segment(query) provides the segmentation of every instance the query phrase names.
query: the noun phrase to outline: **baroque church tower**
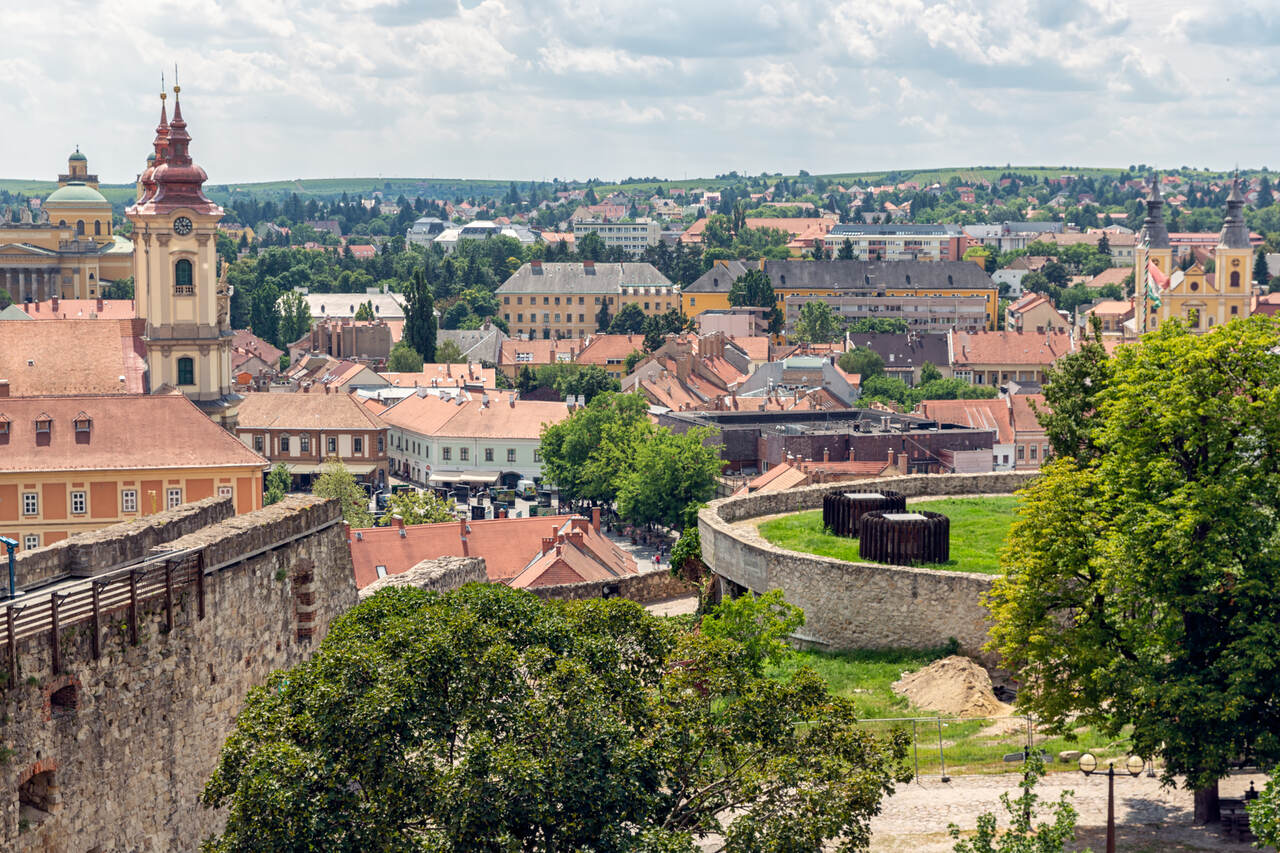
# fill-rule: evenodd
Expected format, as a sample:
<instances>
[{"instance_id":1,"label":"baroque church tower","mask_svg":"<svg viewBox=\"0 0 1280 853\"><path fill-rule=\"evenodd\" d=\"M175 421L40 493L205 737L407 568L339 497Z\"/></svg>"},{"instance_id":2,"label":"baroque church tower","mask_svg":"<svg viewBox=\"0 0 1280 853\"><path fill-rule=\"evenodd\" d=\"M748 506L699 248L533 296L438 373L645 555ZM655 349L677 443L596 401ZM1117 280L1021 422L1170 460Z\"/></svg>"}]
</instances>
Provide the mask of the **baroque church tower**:
<instances>
[{"instance_id":1,"label":"baroque church tower","mask_svg":"<svg viewBox=\"0 0 1280 853\"><path fill-rule=\"evenodd\" d=\"M135 301L139 318L144 320L150 385L153 393L176 388L217 422L229 429L234 427L241 397L234 392L231 364L232 332L229 321L229 296L219 281L216 248L216 228L225 211L202 194L207 173L193 162L188 150L191 137L181 111L179 86L174 86L175 103L172 122L167 120L164 92L153 154L139 180L139 198L125 213L133 225Z\"/></svg>"}]
</instances>

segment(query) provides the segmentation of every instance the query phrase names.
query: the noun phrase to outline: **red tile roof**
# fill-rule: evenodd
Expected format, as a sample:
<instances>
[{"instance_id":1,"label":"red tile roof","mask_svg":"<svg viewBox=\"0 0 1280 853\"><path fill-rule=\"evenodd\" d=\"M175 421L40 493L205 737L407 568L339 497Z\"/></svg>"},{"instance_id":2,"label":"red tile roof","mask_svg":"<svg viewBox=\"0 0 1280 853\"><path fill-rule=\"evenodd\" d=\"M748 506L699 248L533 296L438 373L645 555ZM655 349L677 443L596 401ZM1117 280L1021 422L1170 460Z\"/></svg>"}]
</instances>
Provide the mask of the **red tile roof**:
<instances>
[{"instance_id":1,"label":"red tile roof","mask_svg":"<svg viewBox=\"0 0 1280 853\"><path fill-rule=\"evenodd\" d=\"M582 364L607 365L611 359L621 361L633 352L638 350L643 352L644 342L644 335L629 335L599 334L588 338L586 344L577 355L575 361Z\"/></svg>"},{"instance_id":2,"label":"red tile roof","mask_svg":"<svg viewBox=\"0 0 1280 853\"><path fill-rule=\"evenodd\" d=\"M434 395L410 396L391 406L380 416L387 424L423 435L445 435L481 438L513 438L538 439L544 424L558 423L570 415L566 403L519 400L510 403L510 393L498 392L488 395L488 405L484 405L483 395L464 392L460 403Z\"/></svg>"},{"instance_id":3,"label":"red tile roof","mask_svg":"<svg viewBox=\"0 0 1280 853\"><path fill-rule=\"evenodd\" d=\"M146 360L142 337L144 321L69 319L54 323L32 320L7 320L0 324L0 380L8 380L10 396L86 394L137 394L145 392Z\"/></svg>"},{"instance_id":4,"label":"red tile roof","mask_svg":"<svg viewBox=\"0 0 1280 853\"><path fill-rule=\"evenodd\" d=\"M922 401L919 408L926 417L940 422L957 424L971 428L993 430L997 435L996 441L1003 444L1012 443L1014 430L1009 401L997 398L991 399L948 400L930 400Z\"/></svg>"},{"instance_id":5,"label":"red tile roof","mask_svg":"<svg viewBox=\"0 0 1280 853\"><path fill-rule=\"evenodd\" d=\"M950 333L953 364L958 367L966 367L970 365L1010 365L1015 364L1032 366L1049 365L1075 348L1069 332L1059 331L1045 333L1005 331L963 332L954 331Z\"/></svg>"},{"instance_id":6,"label":"red tile roof","mask_svg":"<svg viewBox=\"0 0 1280 853\"><path fill-rule=\"evenodd\" d=\"M0 419L8 421L8 436L0 435L0 456L6 471L63 471L116 470L243 466L264 467L267 462L214 422L181 394L159 395L88 395L0 399ZM90 421L88 432L77 432L74 421L87 416ZM51 421L49 433L37 433L36 421Z\"/></svg>"},{"instance_id":7,"label":"red tile roof","mask_svg":"<svg viewBox=\"0 0 1280 853\"><path fill-rule=\"evenodd\" d=\"M137 317L133 300L125 299L57 299L57 311L53 309L54 300L50 299L42 302L18 303L19 307L33 319L84 319L125 320Z\"/></svg>"},{"instance_id":8,"label":"red tile roof","mask_svg":"<svg viewBox=\"0 0 1280 853\"><path fill-rule=\"evenodd\" d=\"M491 389L496 389L496 368L485 368L477 364L434 364L424 364L422 371L416 373L394 372L384 372L378 373L394 387L437 387L454 388L468 385Z\"/></svg>"},{"instance_id":9,"label":"red tile roof","mask_svg":"<svg viewBox=\"0 0 1280 853\"><path fill-rule=\"evenodd\" d=\"M342 393L291 393L247 392L238 409L238 429L357 430L382 430L385 426L378 417L363 406L355 397Z\"/></svg>"}]
</instances>

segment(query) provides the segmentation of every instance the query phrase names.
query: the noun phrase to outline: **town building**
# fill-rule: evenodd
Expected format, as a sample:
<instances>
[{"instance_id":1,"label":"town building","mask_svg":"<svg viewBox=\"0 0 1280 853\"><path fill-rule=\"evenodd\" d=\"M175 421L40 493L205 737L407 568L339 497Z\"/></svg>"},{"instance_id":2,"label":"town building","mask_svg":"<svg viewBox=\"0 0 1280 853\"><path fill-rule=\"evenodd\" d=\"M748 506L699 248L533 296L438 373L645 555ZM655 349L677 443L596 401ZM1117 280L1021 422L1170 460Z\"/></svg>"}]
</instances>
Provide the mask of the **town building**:
<instances>
[{"instance_id":1,"label":"town building","mask_svg":"<svg viewBox=\"0 0 1280 853\"><path fill-rule=\"evenodd\" d=\"M339 293L310 293L302 291L305 300L314 323L327 319L354 319L361 306L368 304L372 307L373 318L389 321L403 321L405 317L402 296L394 293L383 293L379 288L371 288L363 294Z\"/></svg>"},{"instance_id":2,"label":"town building","mask_svg":"<svg viewBox=\"0 0 1280 853\"><path fill-rule=\"evenodd\" d=\"M24 551L48 545L72 535L144 516L208 497L229 496L240 514L261 508L263 468L267 461L238 442L180 394L7 397L0 391L0 534L17 540Z\"/></svg>"},{"instance_id":3,"label":"town building","mask_svg":"<svg viewBox=\"0 0 1280 853\"><path fill-rule=\"evenodd\" d=\"M1075 349L1074 341L1069 331L1040 332L1022 332L1005 330L996 332L954 332L949 335L950 361L954 377L979 385L1001 386L1011 382L1027 385L1042 383L1046 372L1057 360Z\"/></svg>"},{"instance_id":4,"label":"town building","mask_svg":"<svg viewBox=\"0 0 1280 853\"><path fill-rule=\"evenodd\" d=\"M152 394L175 388L226 429L234 429L239 396L235 391L231 362L230 289L219 277L215 234L225 211L202 193L206 172L192 161L189 151L190 137L182 112L176 85L173 121L167 121L163 92L161 117L154 142L154 156L140 176L138 199L124 211L133 226L133 270L137 315L145 324L146 357Z\"/></svg>"},{"instance_id":5,"label":"town building","mask_svg":"<svg viewBox=\"0 0 1280 853\"><path fill-rule=\"evenodd\" d=\"M1054 306L1052 301L1044 294L1036 293L1029 293L1006 306L1005 319L1005 329L1011 331L1040 333L1069 330L1071 324Z\"/></svg>"},{"instance_id":6,"label":"town building","mask_svg":"<svg viewBox=\"0 0 1280 853\"><path fill-rule=\"evenodd\" d=\"M27 319L0 320L0 397L29 397L80 394L146 394L149 390L143 320L68 319L54 321Z\"/></svg>"},{"instance_id":7,"label":"town building","mask_svg":"<svg viewBox=\"0 0 1280 853\"><path fill-rule=\"evenodd\" d=\"M58 176L58 188L43 200L36 215L27 205L17 211L17 223L8 208L0 208L0 289L6 290L13 302L41 301L56 297L64 299L95 299L104 295L104 285L131 276L133 269L133 243L125 237L114 234L111 203L98 191L98 177L88 172L87 158L78 149L68 158L68 172Z\"/></svg>"},{"instance_id":8,"label":"town building","mask_svg":"<svg viewBox=\"0 0 1280 853\"><path fill-rule=\"evenodd\" d=\"M503 346L510 338L503 330L486 320L479 329L457 329L451 330L437 329L437 348L447 342L451 342L457 346L464 361L498 364L500 360Z\"/></svg>"},{"instance_id":9,"label":"town building","mask_svg":"<svg viewBox=\"0 0 1280 853\"><path fill-rule=\"evenodd\" d=\"M822 388L837 404L827 408L850 408L857 400L860 393L859 386L830 359L811 355L794 355L784 359L762 365L737 385L736 391L738 401L755 397L767 397L771 396L794 397Z\"/></svg>"},{"instance_id":10,"label":"town building","mask_svg":"<svg viewBox=\"0 0 1280 853\"><path fill-rule=\"evenodd\" d=\"M424 560L446 556L483 558L489 582L524 588L589 581L609 580L637 574L636 560L601 532L598 508L590 519L580 516L548 516L448 522L406 526L397 518L391 526L350 530L349 541L357 586L363 588L380 578L403 573Z\"/></svg>"},{"instance_id":11,"label":"town building","mask_svg":"<svg viewBox=\"0 0 1280 853\"><path fill-rule=\"evenodd\" d=\"M317 321L308 333L297 341L289 344L291 359L310 353L318 353L341 359L386 363L392 348L402 337L404 320L355 320L330 317Z\"/></svg>"},{"instance_id":12,"label":"town building","mask_svg":"<svg viewBox=\"0 0 1280 853\"><path fill-rule=\"evenodd\" d=\"M449 485L464 483L478 486L500 484L513 489L520 480L542 476L542 461L539 450L543 426L567 419L571 411L566 403L518 400L515 392L484 393L476 394L464 391L450 395L421 393L403 399L383 411L379 417L388 425L390 469L395 476L425 485Z\"/></svg>"},{"instance_id":13,"label":"town building","mask_svg":"<svg viewBox=\"0 0 1280 853\"><path fill-rule=\"evenodd\" d=\"M1100 320L1102 334L1109 337L1124 336L1127 331L1131 332L1134 313L1134 299L1130 298L1125 300L1100 300L1087 308L1078 312L1079 335L1091 335L1091 318L1096 316Z\"/></svg>"},{"instance_id":14,"label":"town building","mask_svg":"<svg viewBox=\"0 0 1280 853\"><path fill-rule=\"evenodd\" d=\"M994 470L1038 470L1047 459L1050 451L1046 432L1039 422L1035 409L1046 410L1043 395L1013 393L990 399L944 400L925 400L920 405L918 413L934 420L994 431L996 436L992 451Z\"/></svg>"},{"instance_id":15,"label":"town building","mask_svg":"<svg viewBox=\"0 0 1280 853\"><path fill-rule=\"evenodd\" d=\"M248 330L234 330L232 345L232 369L236 379L237 386L247 386L261 379L268 381L278 374L284 352L258 337Z\"/></svg>"},{"instance_id":16,"label":"town building","mask_svg":"<svg viewBox=\"0 0 1280 853\"><path fill-rule=\"evenodd\" d=\"M896 378L913 387L921 383L921 372L924 365L929 363L937 369L943 378L950 378L951 372L947 335L939 333L920 333L910 332L906 334L878 333L846 333L847 346L869 349L882 359L885 376Z\"/></svg>"},{"instance_id":17,"label":"town building","mask_svg":"<svg viewBox=\"0 0 1280 853\"><path fill-rule=\"evenodd\" d=\"M597 366L604 370L611 378L621 381L626 375L625 363L628 356L636 352L644 353L644 335L625 335L599 334L586 339L586 343L576 355L574 362L581 365Z\"/></svg>"},{"instance_id":18,"label":"town building","mask_svg":"<svg viewBox=\"0 0 1280 853\"><path fill-rule=\"evenodd\" d=\"M587 346L587 340L573 339L528 339L510 338L503 341L497 367L510 381L515 382L521 369L527 367L531 369L554 364L569 364L575 361L578 353Z\"/></svg>"},{"instance_id":19,"label":"town building","mask_svg":"<svg viewBox=\"0 0 1280 853\"><path fill-rule=\"evenodd\" d=\"M652 406L683 411L725 408L725 397L730 397L751 371L747 354L729 342L726 336L718 334L702 337L689 334L672 337L637 365L633 372L622 381L622 391L641 393Z\"/></svg>"},{"instance_id":20,"label":"town building","mask_svg":"<svg viewBox=\"0 0 1280 853\"><path fill-rule=\"evenodd\" d=\"M389 384L373 367L363 363L339 359L319 353L297 357L283 377L286 387L279 390L309 391L314 388L318 393L322 390L332 393L346 394L361 388L378 388Z\"/></svg>"},{"instance_id":21,"label":"town building","mask_svg":"<svg viewBox=\"0 0 1280 853\"><path fill-rule=\"evenodd\" d=\"M30 301L15 304L31 319L44 320L88 319L117 320L131 320L136 317L133 300L125 299L105 299L101 297L86 299L62 299L56 296L40 302Z\"/></svg>"},{"instance_id":22,"label":"town building","mask_svg":"<svg viewBox=\"0 0 1280 853\"><path fill-rule=\"evenodd\" d=\"M732 337L768 336L769 323L768 318L769 308L749 306L741 306L727 309L714 309L701 312L695 319L697 330L700 335L721 332Z\"/></svg>"},{"instance_id":23,"label":"town building","mask_svg":"<svg viewBox=\"0 0 1280 853\"><path fill-rule=\"evenodd\" d=\"M849 243L856 259L894 261L904 260L923 261L961 261L969 242L960 226L939 224L889 224L883 225L843 224L832 227L824 237L824 247L833 258Z\"/></svg>"},{"instance_id":24,"label":"town building","mask_svg":"<svg viewBox=\"0 0 1280 853\"><path fill-rule=\"evenodd\" d=\"M452 252L461 240L482 240L497 236L502 236L517 240L523 247L538 243L538 235L525 226L503 225L488 220L476 220L461 226L447 227L433 239L433 243L443 248L446 253Z\"/></svg>"},{"instance_id":25,"label":"town building","mask_svg":"<svg viewBox=\"0 0 1280 853\"><path fill-rule=\"evenodd\" d=\"M429 246L447 227L444 221L435 217L420 217L406 230L406 241L411 244L423 246Z\"/></svg>"},{"instance_id":26,"label":"town building","mask_svg":"<svg viewBox=\"0 0 1280 853\"><path fill-rule=\"evenodd\" d=\"M242 443L274 465L282 463L288 467L295 488L308 489L326 461L336 456L358 480L380 487L386 485L388 473L387 426L349 394L314 391L294 394L258 392L245 394L235 432Z\"/></svg>"},{"instance_id":27,"label":"town building","mask_svg":"<svg viewBox=\"0 0 1280 853\"><path fill-rule=\"evenodd\" d=\"M1135 264L1136 297L1134 313L1136 332L1141 335L1172 319L1183 321L1193 332L1204 333L1235 318L1249 315L1253 302L1252 286L1255 251L1244 218L1244 200L1238 181L1233 181L1227 201L1226 216L1214 250L1214 272L1208 273L1198 261L1186 270L1175 268L1173 247L1163 217L1163 202L1158 183L1151 183L1146 203L1147 214L1141 231Z\"/></svg>"},{"instance_id":28,"label":"town building","mask_svg":"<svg viewBox=\"0 0 1280 853\"><path fill-rule=\"evenodd\" d=\"M507 323L513 337L540 338L583 338L597 331L602 307L611 318L627 303L636 304L646 316L659 315L680 307L680 291L650 263L610 263L587 261L579 263L552 263L535 260L522 266L495 291L502 304L503 320Z\"/></svg>"},{"instance_id":29,"label":"town building","mask_svg":"<svg viewBox=\"0 0 1280 853\"><path fill-rule=\"evenodd\" d=\"M785 231L789 239L787 246L793 257L800 257L806 254L811 254L814 247L822 245L826 234L838 223L833 214L829 217L815 218L798 217L794 218L750 217L745 219L745 227L752 230L771 229ZM709 220L704 217L695 220L679 237L679 241L687 245L703 245L705 238L705 230ZM707 194L716 201L707 200L707 204L718 204L718 194Z\"/></svg>"},{"instance_id":30,"label":"town building","mask_svg":"<svg viewBox=\"0 0 1280 853\"><path fill-rule=\"evenodd\" d=\"M573 222L573 231L575 242L579 241L587 234L597 234L607 248L621 248L634 255L640 254L647 248L658 244L661 231L660 225L655 221L644 219L633 222L624 222L593 219Z\"/></svg>"},{"instance_id":31,"label":"town building","mask_svg":"<svg viewBox=\"0 0 1280 853\"><path fill-rule=\"evenodd\" d=\"M711 269L681 291L683 313L692 318L708 310L729 310L729 293L734 281L754 269L762 271L769 277L777 299L776 306L793 323L802 300L820 297L849 320L867 317L904 319L912 330L921 332L946 330L953 327L994 329L998 304L998 287L978 264L962 261L716 261Z\"/></svg>"}]
</instances>

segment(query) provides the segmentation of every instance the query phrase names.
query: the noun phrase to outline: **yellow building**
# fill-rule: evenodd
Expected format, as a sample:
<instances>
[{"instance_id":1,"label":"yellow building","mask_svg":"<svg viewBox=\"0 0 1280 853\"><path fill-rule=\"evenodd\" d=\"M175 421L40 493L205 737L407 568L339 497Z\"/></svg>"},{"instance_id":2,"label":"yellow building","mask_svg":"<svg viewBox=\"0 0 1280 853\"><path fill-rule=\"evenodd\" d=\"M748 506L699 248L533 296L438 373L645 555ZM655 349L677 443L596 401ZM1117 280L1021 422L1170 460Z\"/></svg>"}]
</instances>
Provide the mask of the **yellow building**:
<instances>
[{"instance_id":1,"label":"yellow building","mask_svg":"<svg viewBox=\"0 0 1280 853\"><path fill-rule=\"evenodd\" d=\"M25 550L48 545L72 535L140 517L208 497L231 496L238 514L261 508L264 459L206 417L182 395L85 395L46 397L0 397L0 534L16 539Z\"/></svg>"},{"instance_id":2,"label":"yellow building","mask_svg":"<svg viewBox=\"0 0 1280 853\"><path fill-rule=\"evenodd\" d=\"M1194 332L1204 333L1235 318L1248 316L1251 310L1254 253L1243 214L1244 200L1238 181L1234 181L1228 198L1226 215L1214 255L1214 272L1207 272L1198 262L1185 270L1175 268L1169 236L1163 218L1163 203L1157 179L1152 181L1146 203L1147 211L1135 254L1135 295L1134 323L1138 335L1157 328L1163 323L1175 319L1182 321Z\"/></svg>"},{"instance_id":3,"label":"yellow building","mask_svg":"<svg viewBox=\"0 0 1280 853\"><path fill-rule=\"evenodd\" d=\"M998 307L998 287L979 265L962 261L775 261L771 260L737 261L721 261L681 291L682 313L691 318L705 311L730 309L729 292L735 280L756 269L768 275L775 294L777 308L787 317L786 302L791 297L838 297L849 316L873 316L885 319L902 319L922 331L935 324L940 317L953 315L956 298L984 300L983 325L990 330L995 330ZM852 303L865 298L867 311L860 313ZM911 299L895 305L894 298ZM930 310L935 303L938 312Z\"/></svg>"},{"instance_id":4,"label":"yellow building","mask_svg":"<svg viewBox=\"0 0 1280 853\"><path fill-rule=\"evenodd\" d=\"M222 426L233 430L240 396L235 393L231 362L232 331L229 320L230 296L217 274L216 231L224 211L202 193L206 172L193 162L188 150L190 142L175 86L175 106L172 124L167 119L163 93L161 119L154 142L155 153L139 180L142 195L125 212L133 224L135 301L138 317L145 322L145 338L150 387L153 393L176 388Z\"/></svg>"},{"instance_id":5,"label":"yellow building","mask_svg":"<svg viewBox=\"0 0 1280 853\"><path fill-rule=\"evenodd\" d=\"M635 304L645 316L655 316L680 307L680 290L651 264L640 262L611 263L590 261L575 263L546 262L535 260L521 266L495 292L502 305L502 318L508 325L511 336L532 339L584 338L597 332L602 306L613 319L626 304Z\"/></svg>"},{"instance_id":6,"label":"yellow building","mask_svg":"<svg viewBox=\"0 0 1280 853\"><path fill-rule=\"evenodd\" d=\"M88 172L87 158L77 150L69 156L67 173L59 175L59 187L44 200L37 215L25 206L19 212L19 223L11 222L11 215L0 216L0 288L6 289L14 302L41 301L54 297L66 299L92 299L102 296L105 284L132 275L132 242L113 233L111 204L98 190L98 177Z\"/></svg>"}]
</instances>

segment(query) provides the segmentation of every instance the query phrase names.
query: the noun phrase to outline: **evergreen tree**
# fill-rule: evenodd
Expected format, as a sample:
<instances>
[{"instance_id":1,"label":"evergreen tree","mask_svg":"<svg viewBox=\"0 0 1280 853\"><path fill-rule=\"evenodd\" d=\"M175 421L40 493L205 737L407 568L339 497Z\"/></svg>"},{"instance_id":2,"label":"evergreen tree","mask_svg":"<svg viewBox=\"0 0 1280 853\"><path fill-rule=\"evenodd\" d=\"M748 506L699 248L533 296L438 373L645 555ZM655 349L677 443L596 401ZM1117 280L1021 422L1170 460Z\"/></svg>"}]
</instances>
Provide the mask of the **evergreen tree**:
<instances>
[{"instance_id":1,"label":"evergreen tree","mask_svg":"<svg viewBox=\"0 0 1280 853\"><path fill-rule=\"evenodd\" d=\"M277 463L270 471L267 477L264 499L264 506L276 503L283 499L292 487L292 478L287 465L283 463Z\"/></svg>"},{"instance_id":2,"label":"evergreen tree","mask_svg":"<svg viewBox=\"0 0 1280 853\"><path fill-rule=\"evenodd\" d=\"M1263 247L1259 247L1256 254L1254 270L1255 281L1258 285L1265 286L1269 284L1271 276L1266 258L1266 254Z\"/></svg>"},{"instance_id":3,"label":"evergreen tree","mask_svg":"<svg viewBox=\"0 0 1280 853\"><path fill-rule=\"evenodd\" d=\"M403 329L403 338L422 358L427 363L436 362L436 323L434 315L434 299L426 281L423 270L414 270L413 276L405 293L405 323Z\"/></svg>"}]
</instances>

